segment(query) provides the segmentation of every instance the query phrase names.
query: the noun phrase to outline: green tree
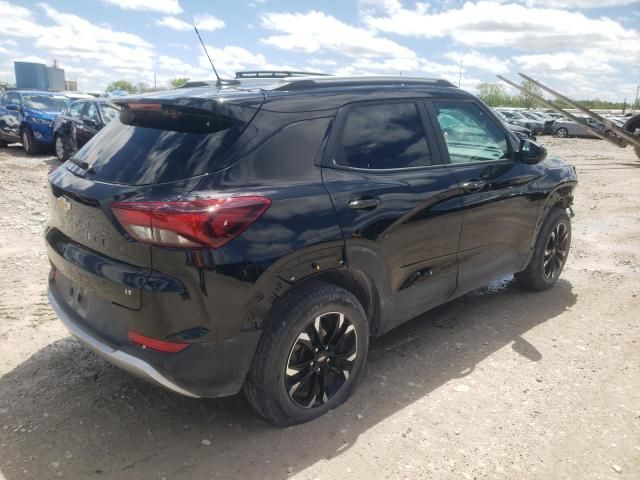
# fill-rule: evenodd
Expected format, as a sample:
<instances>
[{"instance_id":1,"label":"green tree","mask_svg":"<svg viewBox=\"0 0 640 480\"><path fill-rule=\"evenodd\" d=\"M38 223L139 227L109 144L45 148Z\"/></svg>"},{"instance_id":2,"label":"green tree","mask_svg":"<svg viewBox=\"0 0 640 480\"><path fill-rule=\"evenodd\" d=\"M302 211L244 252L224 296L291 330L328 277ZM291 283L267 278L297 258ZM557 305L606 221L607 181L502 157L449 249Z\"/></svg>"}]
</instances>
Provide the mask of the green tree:
<instances>
[{"instance_id":1,"label":"green tree","mask_svg":"<svg viewBox=\"0 0 640 480\"><path fill-rule=\"evenodd\" d=\"M533 96L523 92L521 96L522 106L528 109L542 106L544 105L533 97ZM533 83L527 80L522 82L522 87L526 89L526 91L530 92L538 96L542 97L543 93L542 89Z\"/></svg>"},{"instance_id":2,"label":"green tree","mask_svg":"<svg viewBox=\"0 0 640 480\"><path fill-rule=\"evenodd\" d=\"M105 91L110 92L114 90L122 90L126 91L130 93L135 93L136 89L134 85L130 82L125 80L118 80L111 82L107 87Z\"/></svg>"},{"instance_id":3,"label":"green tree","mask_svg":"<svg viewBox=\"0 0 640 480\"><path fill-rule=\"evenodd\" d=\"M505 91L502 85L494 83L485 82L478 85L477 89L478 91L478 96L487 104L492 107L506 106L507 101L509 97L507 96Z\"/></svg>"},{"instance_id":4,"label":"green tree","mask_svg":"<svg viewBox=\"0 0 640 480\"><path fill-rule=\"evenodd\" d=\"M169 84L173 87L175 88L179 87L183 85L189 81L189 78L185 77L177 77L179 78L174 78L169 80Z\"/></svg>"}]
</instances>

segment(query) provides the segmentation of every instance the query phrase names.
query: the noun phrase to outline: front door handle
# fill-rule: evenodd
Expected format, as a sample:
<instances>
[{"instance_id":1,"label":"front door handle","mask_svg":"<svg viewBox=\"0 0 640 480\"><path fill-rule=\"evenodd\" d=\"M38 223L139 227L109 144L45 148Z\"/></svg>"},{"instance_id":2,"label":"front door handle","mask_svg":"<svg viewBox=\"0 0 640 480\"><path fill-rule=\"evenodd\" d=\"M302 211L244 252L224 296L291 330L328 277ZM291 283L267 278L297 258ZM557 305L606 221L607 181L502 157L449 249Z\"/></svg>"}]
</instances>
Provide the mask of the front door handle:
<instances>
[{"instance_id":1,"label":"front door handle","mask_svg":"<svg viewBox=\"0 0 640 480\"><path fill-rule=\"evenodd\" d=\"M350 200L348 204L349 208L353 209L372 210L376 208L380 205L381 201L379 198L373 197L357 197Z\"/></svg>"},{"instance_id":2,"label":"front door handle","mask_svg":"<svg viewBox=\"0 0 640 480\"><path fill-rule=\"evenodd\" d=\"M462 184L462 187L466 192L473 193L481 191L485 186L487 182L481 181L474 181L476 180L472 181L466 182Z\"/></svg>"}]
</instances>

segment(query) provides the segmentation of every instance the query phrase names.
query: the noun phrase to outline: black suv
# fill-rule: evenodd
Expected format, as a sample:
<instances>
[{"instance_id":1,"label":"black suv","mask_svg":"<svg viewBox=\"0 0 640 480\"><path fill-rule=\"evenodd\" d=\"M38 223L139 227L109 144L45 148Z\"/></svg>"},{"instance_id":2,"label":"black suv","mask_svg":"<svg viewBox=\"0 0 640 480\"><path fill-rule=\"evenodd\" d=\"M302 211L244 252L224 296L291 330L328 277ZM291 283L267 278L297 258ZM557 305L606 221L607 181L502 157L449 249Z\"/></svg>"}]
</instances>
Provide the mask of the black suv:
<instances>
[{"instance_id":1,"label":"black suv","mask_svg":"<svg viewBox=\"0 0 640 480\"><path fill-rule=\"evenodd\" d=\"M188 88L119 99L120 114L50 177L51 215L45 238L51 263L48 299L69 330L90 348L118 366L176 392L193 397L214 397L235 394L242 390L260 415L278 426L304 422L335 408L349 397L365 364L369 340L434 307L512 272L523 286L542 291L554 284L566 261L572 234L568 212L577 180L574 168L560 160L547 158L545 149L513 136L482 102L445 81L402 77L294 78L233 86Z\"/></svg>"}]
</instances>

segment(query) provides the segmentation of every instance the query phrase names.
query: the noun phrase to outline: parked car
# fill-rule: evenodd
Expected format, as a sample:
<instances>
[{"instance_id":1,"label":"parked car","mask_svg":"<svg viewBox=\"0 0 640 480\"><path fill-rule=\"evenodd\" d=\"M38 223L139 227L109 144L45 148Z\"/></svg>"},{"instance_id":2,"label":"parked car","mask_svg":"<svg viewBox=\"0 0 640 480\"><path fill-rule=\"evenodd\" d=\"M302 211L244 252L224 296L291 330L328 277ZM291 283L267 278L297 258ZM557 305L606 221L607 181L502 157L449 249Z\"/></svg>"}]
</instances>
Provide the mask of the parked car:
<instances>
[{"instance_id":1,"label":"parked car","mask_svg":"<svg viewBox=\"0 0 640 480\"><path fill-rule=\"evenodd\" d=\"M496 109L495 112L504 120L509 123L512 123L529 129L536 135L543 132L544 128L543 122L539 120L534 120L524 117L520 112L503 109Z\"/></svg>"},{"instance_id":2,"label":"parked car","mask_svg":"<svg viewBox=\"0 0 640 480\"><path fill-rule=\"evenodd\" d=\"M554 124L554 134L558 137L562 138L569 137L575 137L598 138L598 137L594 135L582 125L573 121L565 119L566 120L556 120ZM616 136L615 132L605 125L589 117L583 117L586 122L591 126L604 133L611 136Z\"/></svg>"},{"instance_id":3,"label":"parked car","mask_svg":"<svg viewBox=\"0 0 640 480\"><path fill-rule=\"evenodd\" d=\"M252 406L268 421L281 426L308 421L336 408L350 396L366 362L369 341L423 312L512 272L524 287L542 291L554 285L566 262L571 238L570 208L577 179L575 169L561 160L548 158L544 149L531 141L517 141L484 103L446 81L400 77L311 77L276 80L261 88L237 86L184 88L116 99L122 112L71 159L49 174L51 212L45 236L52 267L49 279L49 301L68 329L86 345L116 365L171 390L192 397L216 397L244 392Z\"/></svg>"},{"instance_id":4,"label":"parked car","mask_svg":"<svg viewBox=\"0 0 640 480\"><path fill-rule=\"evenodd\" d=\"M49 92L18 90L9 90L0 95L0 146L5 146L9 143L21 143L28 154L35 154L43 147L50 147L53 143L53 122L56 117L65 107L64 99L59 96Z\"/></svg>"},{"instance_id":5,"label":"parked car","mask_svg":"<svg viewBox=\"0 0 640 480\"><path fill-rule=\"evenodd\" d=\"M520 140L527 140L536 141L537 139L535 135L533 135L532 131L526 128L513 123L509 123L498 117L502 122L505 128L506 128Z\"/></svg>"},{"instance_id":6,"label":"parked car","mask_svg":"<svg viewBox=\"0 0 640 480\"><path fill-rule=\"evenodd\" d=\"M65 161L88 142L92 137L119 114L119 107L108 103L106 99L98 99L91 97L88 99L77 100L70 105L65 112L57 117L54 123L54 139L56 156L61 161Z\"/></svg>"},{"instance_id":7,"label":"parked car","mask_svg":"<svg viewBox=\"0 0 640 480\"><path fill-rule=\"evenodd\" d=\"M549 116L542 112L534 111L521 111L520 113L527 118L543 122L543 129L542 133L549 136L553 131L553 126L555 119Z\"/></svg>"}]
</instances>

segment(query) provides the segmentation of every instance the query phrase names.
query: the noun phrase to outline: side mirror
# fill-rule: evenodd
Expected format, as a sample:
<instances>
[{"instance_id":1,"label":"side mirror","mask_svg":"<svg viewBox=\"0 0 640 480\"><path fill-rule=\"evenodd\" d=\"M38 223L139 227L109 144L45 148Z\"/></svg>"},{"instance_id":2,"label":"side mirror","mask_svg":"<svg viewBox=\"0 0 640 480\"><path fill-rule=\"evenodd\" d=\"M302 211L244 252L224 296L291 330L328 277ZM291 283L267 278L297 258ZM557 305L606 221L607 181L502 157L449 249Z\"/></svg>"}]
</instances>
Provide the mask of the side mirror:
<instances>
[{"instance_id":1,"label":"side mirror","mask_svg":"<svg viewBox=\"0 0 640 480\"><path fill-rule=\"evenodd\" d=\"M547 151L544 147L540 146L533 142L525 139L520 142L520 148L518 154L519 158L523 163L532 164L536 164L543 161L547 156Z\"/></svg>"},{"instance_id":2,"label":"side mirror","mask_svg":"<svg viewBox=\"0 0 640 480\"><path fill-rule=\"evenodd\" d=\"M19 105L15 104L11 103L13 104L10 104L6 105L6 109L9 111L19 111L20 109Z\"/></svg>"}]
</instances>

